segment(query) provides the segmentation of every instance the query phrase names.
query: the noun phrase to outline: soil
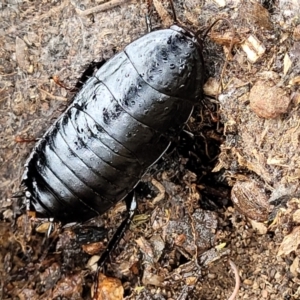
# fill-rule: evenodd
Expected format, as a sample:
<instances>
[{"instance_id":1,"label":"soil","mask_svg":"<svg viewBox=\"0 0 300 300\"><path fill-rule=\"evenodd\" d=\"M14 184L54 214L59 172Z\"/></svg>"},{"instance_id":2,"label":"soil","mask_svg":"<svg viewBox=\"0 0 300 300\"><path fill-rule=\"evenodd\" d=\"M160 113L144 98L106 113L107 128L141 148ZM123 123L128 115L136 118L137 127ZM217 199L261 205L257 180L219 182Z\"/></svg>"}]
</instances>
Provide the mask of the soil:
<instances>
[{"instance_id":1,"label":"soil","mask_svg":"<svg viewBox=\"0 0 300 300\"><path fill-rule=\"evenodd\" d=\"M228 299L235 288L235 277L228 260L237 266L241 281L237 299L300 299L299 245L300 241L300 152L300 75L300 4L295 0L254 1L240 0L174 1L177 19L191 29L200 30L202 35L214 20L222 18L208 33L203 46L206 79L203 98L195 108L184 133L168 152L143 178L137 189L138 210L130 227L106 263L101 275L96 273L96 262L111 236L126 214L126 206L122 201L104 216L88 223L61 228L59 224L29 217L25 210L24 199L11 197L22 190L20 184L25 162L35 143L71 102L78 79L91 63L109 59L131 42L147 32L145 17L149 10L153 29L168 27L173 21L169 3L155 0L147 2L127 1L103 11L97 9L101 4L99 0L66 1L24 1L4 0L0 5L0 150L0 230L1 234L0 261L0 299L92 299L91 292L97 282L97 294L94 299Z\"/></svg>"}]
</instances>

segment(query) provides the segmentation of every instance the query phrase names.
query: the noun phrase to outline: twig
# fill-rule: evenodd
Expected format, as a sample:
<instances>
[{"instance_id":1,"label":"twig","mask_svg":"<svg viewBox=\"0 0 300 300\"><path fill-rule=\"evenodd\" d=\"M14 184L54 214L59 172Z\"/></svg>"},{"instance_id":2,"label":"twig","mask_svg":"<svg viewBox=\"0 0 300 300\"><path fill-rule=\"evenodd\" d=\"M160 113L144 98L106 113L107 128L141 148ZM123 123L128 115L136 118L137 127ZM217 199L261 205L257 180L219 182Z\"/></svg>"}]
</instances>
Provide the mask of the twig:
<instances>
[{"instance_id":1,"label":"twig","mask_svg":"<svg viewBox=\"0 0 300 300\"><path fill-rule=\"evenodd\" d=\"M235 288L233 292L228 300L234 300L236 297L238 293L240 286L240 277L239 275L237 266L232 262L234 261L229 260L229 263L231 268L234 273L235 277Z\"/></svg>"},{"instance_id":2,"label":"twig","mask_svg":"<svg viewBox=\"0 0 300 300\"><path fill-rule=\"evenodd\" d=\"M62 101L66 102L68 99L64 97L60 96L56 96L52 94L51 94L48 92L40 88L39 89L40 91L46 94L49 98L53 100Z\"/></svg>"},{"instance_id":3,"label":"twig","mask_svg":"<svg viewBox=\"0 0 300 300\"><path fill-rule=\"evenodd\" d=\"M111 0L109 1L104 3L86 10L81 10L77 8L75 8L77 14L81 16L86 16L90 14L97 13L103 11L108 10L114 7L129 1L131 0Z\"/></svg>"}]
</instances>

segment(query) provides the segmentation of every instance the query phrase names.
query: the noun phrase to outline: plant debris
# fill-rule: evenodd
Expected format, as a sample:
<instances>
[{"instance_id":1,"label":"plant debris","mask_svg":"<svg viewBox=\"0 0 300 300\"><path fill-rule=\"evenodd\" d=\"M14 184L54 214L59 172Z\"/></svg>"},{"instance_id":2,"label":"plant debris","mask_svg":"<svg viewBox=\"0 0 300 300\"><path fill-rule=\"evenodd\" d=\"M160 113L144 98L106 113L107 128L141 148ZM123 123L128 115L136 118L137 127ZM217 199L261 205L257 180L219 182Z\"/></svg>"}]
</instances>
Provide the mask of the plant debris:
<instances>
[{"instance_id":1,"label":"plant debris","mask_svg":"<svg viewBox=\"0 0 300 300\"><path fill-rule=\"evenodd\" d=\"M177 19L188 28L202 31L218 18L228 19L237 33L233 37L227 22L218 22L203 43L203 53L206 70L205 97L195 109L178 143L145 175L137 188L138 212L134 221L105 266L105 274L96 278L97 260L126 213L126 206L122 202L99 219L80 225L76 224L67 228L56 227L49 233L50 225L26 215L24 203L21 198L12 198L13 193L19 192L24 163L34 144L68 105L74 96L72 88L90 63L109 59L129 43L147 32L145 18L150 2L114 1L117 6L97 1L54 1L46 0L41 3L32 1L7 1L0 4L3 21L0 25L0 114L1 163L0 200L0 298L5 299L92 299L91 291L98 282L98 294L113 299L227 299L238 286L238 299L300 299L299 281L300 165L300 123L299 119L300 101L300 29L299 24L300 2L291 0L263 1L234 0L174 1ZM154 29L169 25L172 21L171 6L163 1L153 1L151 20ZM240 283L229 275L228 258L237 265ZM231 53L227 53L231 42L234 46ZM56 83L52 78L58 78L63 86ZM225 57L229 57L223 73Z\"/></svg>"}]
</instances>

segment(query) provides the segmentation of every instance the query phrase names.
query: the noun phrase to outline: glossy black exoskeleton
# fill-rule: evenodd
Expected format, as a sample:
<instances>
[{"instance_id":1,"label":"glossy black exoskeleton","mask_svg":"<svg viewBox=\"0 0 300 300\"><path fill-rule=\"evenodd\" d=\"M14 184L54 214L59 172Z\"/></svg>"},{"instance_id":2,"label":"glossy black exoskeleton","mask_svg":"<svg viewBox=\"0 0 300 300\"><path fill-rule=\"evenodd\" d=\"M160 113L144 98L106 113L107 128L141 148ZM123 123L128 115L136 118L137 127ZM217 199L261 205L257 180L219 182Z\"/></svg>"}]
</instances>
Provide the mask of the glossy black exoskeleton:
<instances>
[{"instance_id":1,"label":"glossy black exoskeleton","mask_svg":"<svg viewBox=\"0 0 300 300\"><path fill-rule=\"evenodd\" d=\"M194 106L201 97L204 73L201 44L194 33L174 24L171 28L148 33L130 44L120 53L116 55L103 65L85 84L75 97L73 103L49 129L35 146L25 165L25 171L22 179L30 209L36 211L38 216L51 217L64 223L84 221L104 213L133 190L146 170L162 156L168 147L172 138L177 137L190 116Z\"/></svg>"}]
</instances>

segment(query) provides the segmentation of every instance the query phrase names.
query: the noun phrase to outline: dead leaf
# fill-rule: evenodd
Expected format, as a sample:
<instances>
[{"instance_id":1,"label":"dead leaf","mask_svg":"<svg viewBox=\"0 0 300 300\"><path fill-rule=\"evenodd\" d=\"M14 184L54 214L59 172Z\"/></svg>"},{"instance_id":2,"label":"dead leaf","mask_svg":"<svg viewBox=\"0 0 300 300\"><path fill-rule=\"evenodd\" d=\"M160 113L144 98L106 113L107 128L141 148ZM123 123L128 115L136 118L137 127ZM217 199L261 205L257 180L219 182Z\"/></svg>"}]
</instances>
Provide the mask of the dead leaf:
<instances>
[{"instance_id":1,"label":"dead leaf","mask_svg":"<svg viewBox=\"0 0 300 300\"><path fill-rule=\"evenodd\" d=\"M267 220L270 209L270 207L267 196L264 189L260 186L253 180L241 181L238 180L234 185L231 192L231 199L234 204L235 208L240 212L248 217L253 220L259 221L263 221ZM253 226L260 232L264 230L259 226L257 222Z\"/></svg>"},{"instance_id":2,"label":"dead leaf","mask_svg":"<svg viewBox=\"0 0 300 300\"><path fill-rule=\"evenodd\" d=\"M296 223L300 223L300 209L296 210L293 214L293 221Z\"/></svg>"},{"instance_id":3,"label":"dead leaf","mask_svg":"<svg viewBox=\"0 0 300 300\"><path fill-rule=\"evenodd\" d=\"M287 255L293 251L294 251L297 249L300 242L300 227L295 227L291 233L286 236L285 237L281 244L277 254L277 256L286 255Z\"/></svg>"},{"instance_id":4,"label":"dead leaf","mask_svg":"<svg viewBox=\"0 0 300 300\"><path fill-rule=\"evenodd\" d=\"M140 238L136 240L136 242L140 249L146 257L146 260L151 263L153 262L153 259L154 255L152 246L145 238L141 237Z\"/></svg>"},{"instance_id":5,"label":"dead leaf","mask_svg":"<svg viewBox=\"0 0 300 300\"><path fill-rule=\"evenodd\" d=\"M265 224L261 222L258 222L254 220L250 220L250 222L252 226L252 228L256 230L258 234L263 235L267 233L267 228Z\"/></svg>"},{"instance_id":6,"label":"dead leaf","mask_svg":"<svg viewBox=\"0 0 300 300\"><path fill-rule=\"evenodd\" d=\"M298 273L299 267L299 258L297 255L293 262L291 266L290 267L290 271L295 277L297 276L299 272Z\"/></svg>"},{"instance_id":7,"label":"dead leaf","mask_svg":"<svg viewBox=\"0 0 300 300\"><path fill-rule=\"evenodd\" d=\"M164 281L164 277L153 273L153 268L148 264L147 263L144 267L143 277L142 279L142 283L145 285L162 286Z\"/></svg>"},{"instance_id":8,"label":"dead leaf","mask_svg":"<svg viewBox=\"0 0 300 300\"><path fill-rule=\"evenodd\" d=\"M45 222L40 225L36 227L35 231L39 233L47 233L48 230L52 223L50 222Z\"/></svg>"},{"instance_id":9,"label":"dead leaf","mask_svg":"<svg viewBox=\"0 0 300 300\"><path fill-rule=\"evenodd\" d=\"M83 245L82 246L83 251L90 255L95 255L105 249L105 246L103 242L94 242L96 243L92 243Z\"/></svg>"},{"instance_id":10,"label":"dead leaf","mask_svg":"<svg viewBox=\"0 0 300 300\"><path fill-rule=\"evenodd\" d=\"M93 296L93 300L122 300L123 298L124 290L121 282L119 279L110 277L106 277L104 274L100 273L98 277L98 284L97 288L96 295Z\"/></svg>"}]
</instances>

